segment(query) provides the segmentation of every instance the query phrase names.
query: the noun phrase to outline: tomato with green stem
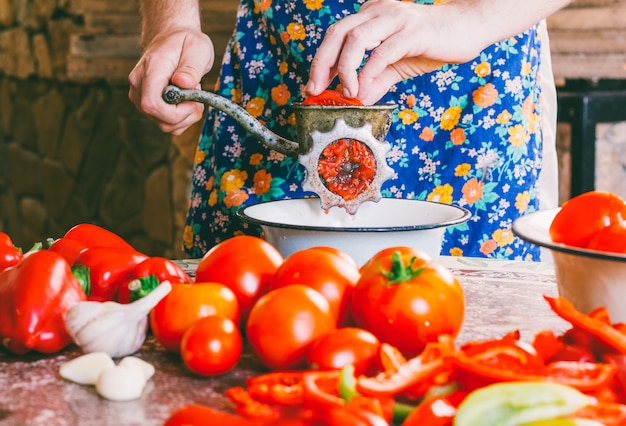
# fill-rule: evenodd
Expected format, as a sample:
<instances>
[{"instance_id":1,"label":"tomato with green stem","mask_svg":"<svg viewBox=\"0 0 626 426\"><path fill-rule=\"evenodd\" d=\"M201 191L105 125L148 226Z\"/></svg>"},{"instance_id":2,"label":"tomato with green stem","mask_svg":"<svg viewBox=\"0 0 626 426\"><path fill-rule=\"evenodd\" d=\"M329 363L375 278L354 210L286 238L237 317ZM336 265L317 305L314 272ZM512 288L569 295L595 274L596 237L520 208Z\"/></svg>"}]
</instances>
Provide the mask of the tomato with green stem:
<instances>
[{"instance_id":1,"label":"tomato with green stem","mask_svg":"<svg viewBox=\"0 0 626 426\"><path fill-rule=\"evenodd\" d=\"M361 276L352 293L352 313L356 326L370 331L382 342L392 344L406 356L411 357L420 353L428 342L437 342L440 335L456 336L460 330L464 316L464 298L463 291L456 277L446 268L422 251L409 247L392 247L383 250L376 254L361 267Z\"/></svg>"}]
</instances>

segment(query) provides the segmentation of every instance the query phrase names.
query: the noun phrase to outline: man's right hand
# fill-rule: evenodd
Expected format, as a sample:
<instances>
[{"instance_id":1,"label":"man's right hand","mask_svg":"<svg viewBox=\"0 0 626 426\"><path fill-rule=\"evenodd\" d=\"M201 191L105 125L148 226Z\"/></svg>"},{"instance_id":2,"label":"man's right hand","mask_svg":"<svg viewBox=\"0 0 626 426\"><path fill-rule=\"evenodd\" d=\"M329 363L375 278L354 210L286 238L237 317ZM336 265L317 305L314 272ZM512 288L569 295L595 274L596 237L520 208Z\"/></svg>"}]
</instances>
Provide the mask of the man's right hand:
<instances>
[{"instance_id":1,"label":"man's right hand","mask_svg":"<svg viewBox=\"0 0 626 426\"><path fill-rule=\"evenodd\" d=\"M200 83L203 76L210 71L214 62L214 49L211 39L201 31L178 31L167 35L155 37L145 48L143 55L129 75L130 88L128 97L140 111L157 124L162 131L179 135L202 118L204 105L196 102L183 102L177 105L167 104L162 98L162 94L167 85L172 84L185 89L201 89Z\"/></svg>"}]
</instances>

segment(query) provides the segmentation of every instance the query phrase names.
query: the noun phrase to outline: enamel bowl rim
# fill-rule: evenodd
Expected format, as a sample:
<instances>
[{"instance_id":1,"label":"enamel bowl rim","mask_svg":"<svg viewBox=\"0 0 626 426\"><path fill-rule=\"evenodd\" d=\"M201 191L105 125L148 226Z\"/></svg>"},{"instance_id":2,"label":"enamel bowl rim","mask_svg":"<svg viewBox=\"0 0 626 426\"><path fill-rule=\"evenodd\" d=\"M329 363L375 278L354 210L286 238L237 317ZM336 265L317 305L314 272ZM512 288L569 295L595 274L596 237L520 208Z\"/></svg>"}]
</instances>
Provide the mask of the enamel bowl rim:
<instances>
[{"instance_id":1,"label":"enamel bowl rim","mask_svg":"<svg viewBox=\"0 0 626 426\"><path fill-rule=\"evenodd\" d=\"M425 230L451 226L466 222L471 216L471 212L463 207L452 204L441 203L433 201L392 198L383 198L378 203L389 203L389 200L394 203L421 203L425 205L433 205L443 206L457 211L459 216L449 220L433 223L410 225L392 226L354 227L336 226L338 227L321 226L274 222L250 216L245 210L253 210L256 206L272 203L305 203L319 202L319 199L315 197L310 198L299 198L275 200L261 202L240 207L236 212L237 216L246 222L262 226L287 229L308 231L325 232L395 232Z\"/></svg>"}]
</instances>

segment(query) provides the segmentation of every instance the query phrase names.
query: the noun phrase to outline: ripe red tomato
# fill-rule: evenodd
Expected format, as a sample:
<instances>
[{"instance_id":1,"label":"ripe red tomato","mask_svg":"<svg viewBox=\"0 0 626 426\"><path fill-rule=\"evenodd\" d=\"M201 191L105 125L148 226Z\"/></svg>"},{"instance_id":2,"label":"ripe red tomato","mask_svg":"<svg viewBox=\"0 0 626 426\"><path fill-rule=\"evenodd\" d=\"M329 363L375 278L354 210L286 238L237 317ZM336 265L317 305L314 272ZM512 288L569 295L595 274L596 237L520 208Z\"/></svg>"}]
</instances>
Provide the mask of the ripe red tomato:
<instances>
[{"instance_id":1,"label":"ripe red tomato","mask_svg":"<svg viewBox=\"0 0 626 426\"><path fill-rule=\"evenodd\" d=\"M346 257L348 255L336 249L334 251L325 247L313 247L295 252L286 258L276 271L270 289L274 289L294 284L304 284L318 291L328 300L332 313L337 320L339 326L344 326L349 324L351 320L349 307L352 290L361 275L354 261Z\"/></svg>"},{"instance_id":2,"label":"ripe red tomato","mask_svg":"<svg viewBox=\"0 0 626 426\"><path fill-rule=\"evenodd\" d=\"M180 352L181 341L184 333L190 325L200 318L212 315L217 315L231 320L238 324L240 317L239 306L234 292L224 285L219 283L195 283L191 284L181 283L172 283L172 291L152 309L149 316L151 329L156 340L169 350L176 353Z\"/></svg>"},{"instance_id":3,"label":"ripe red tomato","mask_svg":"<svg viewBox=\"0 0 626 426\"><path fill-rule=\"evenodd\" d=\"M243 344L242 337L237 324L230 319L214 315L197 319L183 334L181 345L181 357L186 367L191 371L200 375L211 376L224 374L232 370L236 365L241 355Z\"/></svg>"},{"instance_id":4,"label":"ripe red tomato","mask_svg":"<svg viewBox=\"0 0 626 426\"><path fill-rule=\"evenodd\" d=\"M464 316L464 297L462 289L457 279L451 272L422 251L408 247L392 247L380 251L364 264L361 270L361 277L353 291L352 300L352 313L356 325L373 333L380 341L393 345L407 357L411 357L420 353L427 342L436 342L441 334L456 336L460 330Z\"/></svg>"},{"instance_id":5,"label":"ripe red tomato","mask_svg":"<svg viewBox=\"0 0 626 426\"><path fill-rule=\"evenodd\" d=\"M552 222L549 230L551 239L555 242L582 248L587 247L593 236L601 229L614 223L626 220L626 204L622 198L615 194L609 192L591 191L574 197L564 203Z\"/></svg>"},{"instance_id":6,"label":"ripe red tomato","mask_svg":"<svg viewBox=\"0 0 626 426\"><path fill-rule=\"evenodd\" d=\"M273 290L261 297L250 311L246 329L246 335L252 350L258 358L267 368L275 370L292 370L306 367L308 351L315 340L319 337L328 333L336 328L336 322L331 312L328 301L317 291L307 286L299 284L295 284Z\"/></svg>"},{"instance_id":7,"label":"ripe red tomato","mask_svg":"<svg viewBox=\"0 0 626 426\"><path fill-rule=\"evenodd\" d=\"M597 231L592 237L587 245L587 248L596 250L622 254L626 252L626 221L622 220L611 224Z\"/></svg>"},{"instance_id":8,"label":"ripe red tomato","mask_svg":"<svg viewBox=\"0 0 626 426\"><path fill-rule=\"evenodd\" d=\"M374 375L380 367L380 363L378 359L380 344L379 340L369 331L354 327L346 327L337 329L316 339L311 348L308 354L308 363L310 368L314 369L325 370L340 369L348 365L353 365L355 370L354 373L356 376L363 375Z\"/></svg>"},{"instance_id":9,"label":"ripe red tomato","mask_svg":"<svg viewBox=\"0 0 626 426\"><path fill-rule=\"evenodd\" d=\"M201 260L198 265L195 278L196 282L219 282L230 288L235 294L239 303L241 315L241 327L245 325L250 310L259 297L269 291L271 281L274 274L284 259L276 248L266 241L258 237L239 235L226 240L218 244L208 251Z\"/></svg>"}]
</instances>

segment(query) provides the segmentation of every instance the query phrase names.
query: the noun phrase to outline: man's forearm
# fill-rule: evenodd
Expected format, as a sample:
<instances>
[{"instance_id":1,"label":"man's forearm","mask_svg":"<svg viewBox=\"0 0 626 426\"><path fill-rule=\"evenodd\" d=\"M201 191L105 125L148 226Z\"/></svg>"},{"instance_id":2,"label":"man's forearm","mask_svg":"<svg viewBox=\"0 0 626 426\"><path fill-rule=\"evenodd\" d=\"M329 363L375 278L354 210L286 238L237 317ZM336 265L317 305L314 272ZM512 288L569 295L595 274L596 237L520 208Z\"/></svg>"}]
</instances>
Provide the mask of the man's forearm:
<instances>
[{"instance_id":1,"label":"man's forearm","mask_svg":"<svg viewBox=\"0 0 626 426\"><path fill-rule=\"evenodd\" d=\"M142 25L141 40L142 46L145 46L160 33L168 33L184 28L188 29L201 30L201 26L199 4L199 0L141 0Z\"/></svg>"},{"instance_id":2,"label":"man's forearm","mask_svg":"<svg viewBox=\"0 0 626 426\"><path fill-rule=\"evenodd\" d=\"M459 0L468 7L476 6L476 10L479 20L475 24L483 27L483 31L499 35L503 39L517 34L526 30L537 23L569 4L572 0Z\"/></svg>"}]
</instances>

